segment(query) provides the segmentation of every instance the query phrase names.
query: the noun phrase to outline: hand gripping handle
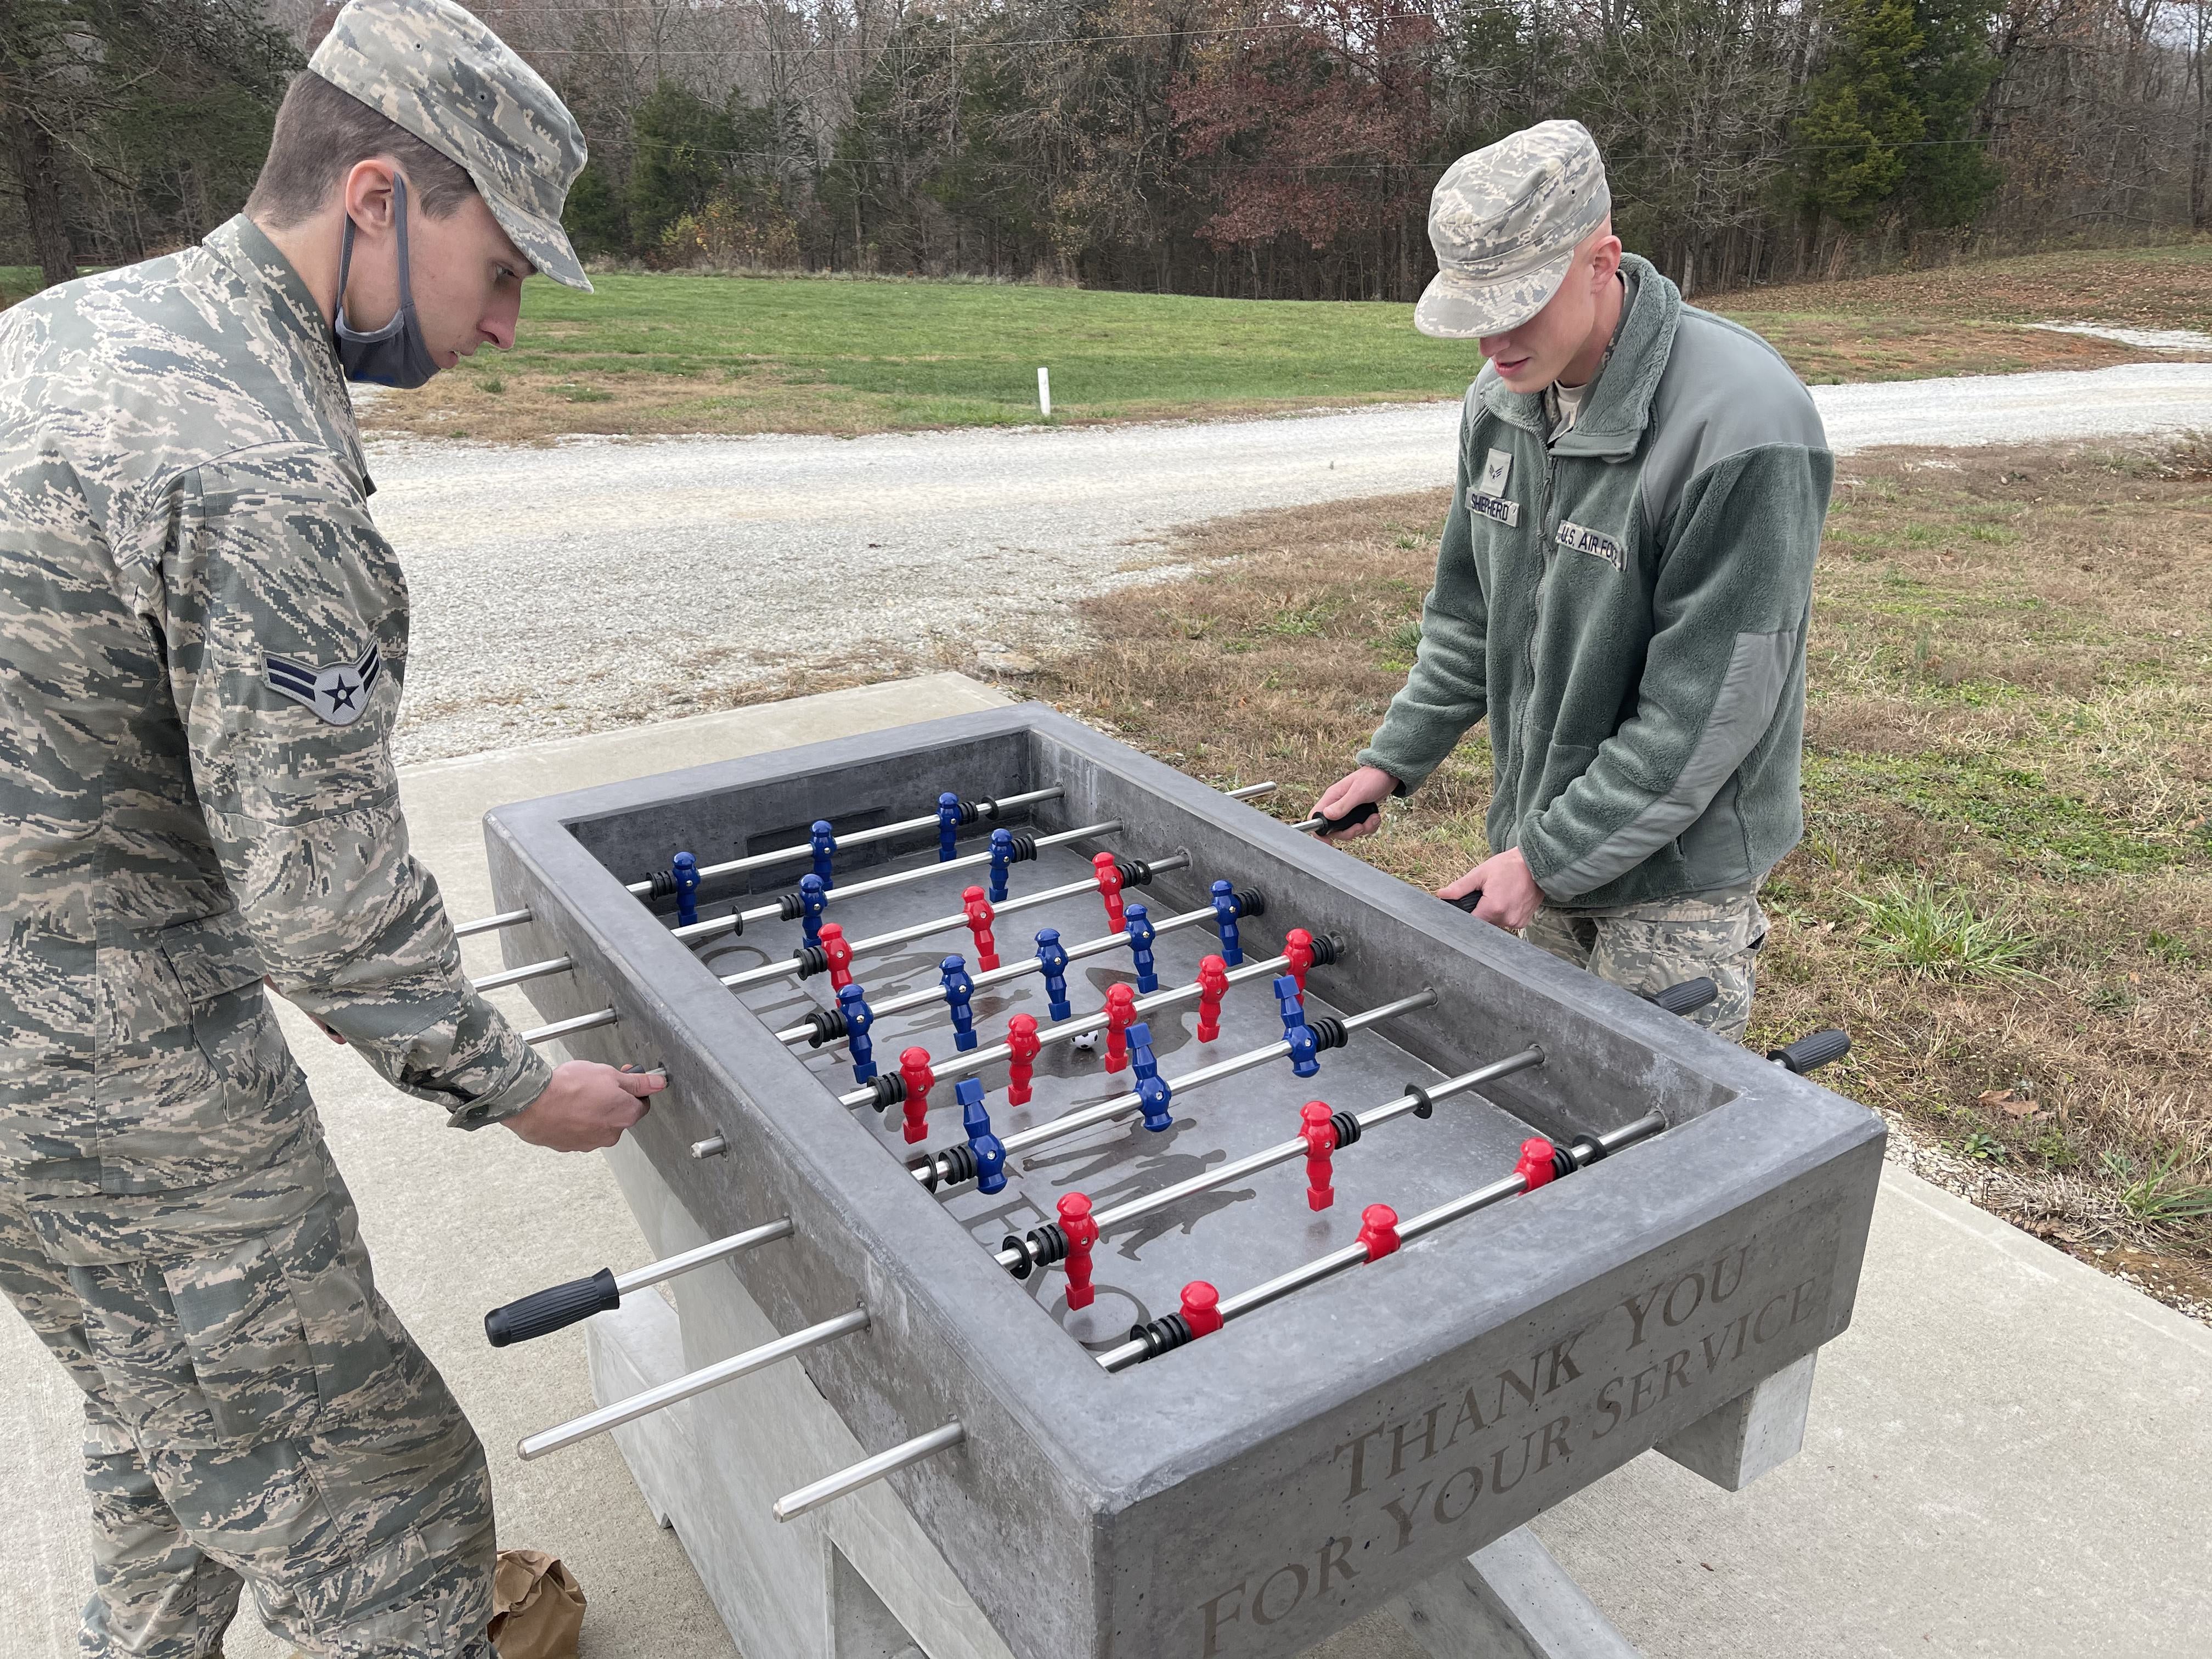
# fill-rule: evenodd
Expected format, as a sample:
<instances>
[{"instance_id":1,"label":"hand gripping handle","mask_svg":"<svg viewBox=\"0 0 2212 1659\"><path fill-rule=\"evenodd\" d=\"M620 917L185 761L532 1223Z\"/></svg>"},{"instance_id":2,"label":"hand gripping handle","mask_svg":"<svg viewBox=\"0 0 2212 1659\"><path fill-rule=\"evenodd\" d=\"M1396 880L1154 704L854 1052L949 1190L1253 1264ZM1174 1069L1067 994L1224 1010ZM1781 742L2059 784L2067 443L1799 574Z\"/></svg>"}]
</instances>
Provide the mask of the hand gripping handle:
<instances>
[{"instance_id":1,"label":"hand gripping handle","mask_svg":"<svg viewBox=\"0 0 2212 1659\"><path fill-rule=\"evenodd\" d=\"M1768 1054L1767 1059L1801 1076L1845 1056L1850 1052L1850 1042L1847 1031L1832 1028L1812 1033Z\"/></svg>"},{"instance_id":2,"label":"hand gripping handle","mask_svg":"<svg viewBox=\"0 0 2212 1659\"><path fill-rule=\"evenodd\" d=\"M1465 913L1471 915L1475 911L1482 898L1482 889L1476 888L1457 897L1445 901Z\"/></svg>"},{"instance_id":3,"label":"hand gripping handle","mask_svg":"<svg viewBox=\"0 0 2212 1659\"><path fill-rule=\"evenodd\" d=\"M1706 976L1699 976L1664 988L1650 995L1650 1001L1664 1012L1686 1017L1717 1000L1718 992L1715 981Z\"/></svg>"},{"instance_id":4,"label":"hand gripping handle","mask_svg":"<svg viewBox=\"0 0 2212 1659\"><path fill-rule=\"evenodd\" d=\"M560 1330L599 1312L614 1310L620 1305L621 1295L611 1271L604 1267L594 1275L547 1288L489 1311L483 1322L490 1346L499 1348Z\"/></svg>"},{"instance_id":5,"label":"hand gripping handle","mask_svg":"<svg viewBox=\"0 0 2212 1659\"><path fill-rule=\"evenodd\" d=\"M1325 839L1379 816L1379 807L1374 802L1365 802L1359 805L1340 817L1332 818L1320 813L1316 807L1315 815L1318 820L1317 835Z\"/></svg>"}]
</instances>

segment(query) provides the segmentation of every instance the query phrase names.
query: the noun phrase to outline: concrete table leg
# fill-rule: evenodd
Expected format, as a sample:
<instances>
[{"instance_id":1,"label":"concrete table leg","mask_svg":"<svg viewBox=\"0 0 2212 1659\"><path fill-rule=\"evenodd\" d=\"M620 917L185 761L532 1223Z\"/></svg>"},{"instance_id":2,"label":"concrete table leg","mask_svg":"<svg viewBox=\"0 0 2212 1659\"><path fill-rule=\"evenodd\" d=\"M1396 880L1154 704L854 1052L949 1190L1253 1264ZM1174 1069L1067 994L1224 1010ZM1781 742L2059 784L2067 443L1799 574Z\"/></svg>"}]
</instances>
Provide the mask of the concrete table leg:
<instances>
[{"instance_id":1,"label":"concrete table leg","mask_svg":"<svg viewBox=\"0 0 2212 1659\"><path fill-rule=\"evenodd\" d=\"M1818 1350L1814 1350L1654 1449L1726 1491L1735 1492L1797 1454L1803 1441Z\"/></svg>"},{"instance_id":2,"label":"concrete table leg","mask_svg":"<svg viewBox=\"0 0 2212 1659\"><path fill-rule=\"evenodd\" d=\"M1638 1653L1526 1528L1515 1530L1386 1604L1395 1617L1435 1659L1638 1659Z\"/></svg>"}]
</instances>

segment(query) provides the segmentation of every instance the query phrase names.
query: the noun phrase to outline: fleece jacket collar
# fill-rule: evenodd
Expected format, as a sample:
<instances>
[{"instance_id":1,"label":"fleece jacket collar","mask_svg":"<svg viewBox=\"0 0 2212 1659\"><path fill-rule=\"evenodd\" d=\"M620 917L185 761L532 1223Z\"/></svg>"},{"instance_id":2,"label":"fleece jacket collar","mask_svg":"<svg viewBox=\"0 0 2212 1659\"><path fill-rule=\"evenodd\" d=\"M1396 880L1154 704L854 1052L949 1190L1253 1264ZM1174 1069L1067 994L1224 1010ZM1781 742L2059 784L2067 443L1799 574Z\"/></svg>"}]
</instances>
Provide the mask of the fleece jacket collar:
<instances>
[{"instance_id":1,"label":"fleece jacket collar","mask_svg":"<svg viewBox=\"0 0 2212 1659\"><path fill-rule=\"evenodd\" d=\"M1676 287L1639 255L1623 253L1621 265L1626 292L1624 311L1610 357L1587 395L1576 425L1551 445L1553 453L1624 460L1637 453L1650 419L1651 401L1670 357L1683 301ZM1542 434L1548 427L1542 393L1515 393L1486 363L1477 382L1485 404L1499 419Z\"/></svg>"}]
</instances>

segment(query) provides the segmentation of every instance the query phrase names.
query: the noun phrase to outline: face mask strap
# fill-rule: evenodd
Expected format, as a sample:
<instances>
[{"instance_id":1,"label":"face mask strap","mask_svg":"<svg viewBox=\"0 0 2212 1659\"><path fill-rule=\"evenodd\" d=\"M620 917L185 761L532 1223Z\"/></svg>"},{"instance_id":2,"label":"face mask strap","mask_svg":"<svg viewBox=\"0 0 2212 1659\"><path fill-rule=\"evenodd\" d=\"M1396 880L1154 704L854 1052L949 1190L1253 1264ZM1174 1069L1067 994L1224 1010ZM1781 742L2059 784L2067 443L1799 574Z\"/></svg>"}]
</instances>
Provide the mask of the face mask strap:
<instances>
[{"instance_id":1,"label":"face mask strap","mask_svg":"<svg viewBox=\"0 0 2212 1659\"><path fill-rule=\"evenodd\" d=\"M413 307L406 207L406 184L404 175L395 172L392 178L395 219L398 239L398 301L392 318L387 324L362 337L348 325L347 331L361 337L385 338ZM344 317L344 296L356 234L356 227L349 213L345 216L336 315L342 324Z\"/></svg>"}]
</instances>

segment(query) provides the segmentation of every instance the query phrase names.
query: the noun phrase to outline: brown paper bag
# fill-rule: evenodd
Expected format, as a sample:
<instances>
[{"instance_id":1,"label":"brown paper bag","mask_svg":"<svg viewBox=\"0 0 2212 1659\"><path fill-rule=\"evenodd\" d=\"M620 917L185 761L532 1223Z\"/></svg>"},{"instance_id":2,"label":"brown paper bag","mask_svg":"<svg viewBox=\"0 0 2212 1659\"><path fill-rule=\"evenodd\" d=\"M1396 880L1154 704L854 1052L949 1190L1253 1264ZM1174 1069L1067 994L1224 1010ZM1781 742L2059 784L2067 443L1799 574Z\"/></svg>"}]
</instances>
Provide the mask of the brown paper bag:
<instances>
[{"instance_id":1,"label":"brown paper bag","mask_svg":"<svg viewBox=\"0 0 2212 1659\"><path fill-rule=\"evenodd\" d=\"M487 1630L501 1659L577 1659L579 1637L587 1602L576 1580L559 1559L536 1550L501 1550L495 1573L495 1614Z\"/></svg>"}]
</instances>

